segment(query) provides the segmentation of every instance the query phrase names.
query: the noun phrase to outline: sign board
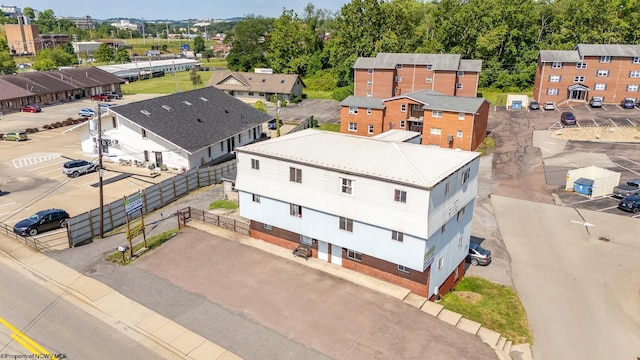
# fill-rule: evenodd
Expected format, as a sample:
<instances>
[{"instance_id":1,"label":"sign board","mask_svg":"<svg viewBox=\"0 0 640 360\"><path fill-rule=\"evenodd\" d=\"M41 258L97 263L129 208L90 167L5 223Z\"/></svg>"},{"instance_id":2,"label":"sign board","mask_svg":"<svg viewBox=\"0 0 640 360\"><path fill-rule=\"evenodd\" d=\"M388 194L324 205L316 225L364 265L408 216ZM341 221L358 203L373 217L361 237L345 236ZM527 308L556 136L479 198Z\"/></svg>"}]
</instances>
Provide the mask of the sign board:
<instances>
[{"instance_id":1,"label":"sign board","mask_svg":"<svg viewBox=\"0 0 640 360\"><path fill-rule=\"evenodd\" d=\"M137 193L132 195L131 195L125 199L125 206L126 214L129 215L141 210L143 206L142 198L142 194L141 193Z\"/></svg>"},{"instance_id":2,"label":"sign board","mask_svg":"<svg viewBox=\"0 0 640 360\"><path fill-rule=\"evenodd\" d=\"M133 239L142 234L144 228L142 223L132 227L126 231L126 237L128 240Z\"/></svg>"},{"instance_id":3,"label":"sign board","mask_svg":"<svg viewBox=\"0 0 640 360\"><path fill-rule=\"evenodd\" d=\"M424 255L423 271L432 264L435 258L435 245L428 249L428 250Z\"/></svg>"}]
</instances>

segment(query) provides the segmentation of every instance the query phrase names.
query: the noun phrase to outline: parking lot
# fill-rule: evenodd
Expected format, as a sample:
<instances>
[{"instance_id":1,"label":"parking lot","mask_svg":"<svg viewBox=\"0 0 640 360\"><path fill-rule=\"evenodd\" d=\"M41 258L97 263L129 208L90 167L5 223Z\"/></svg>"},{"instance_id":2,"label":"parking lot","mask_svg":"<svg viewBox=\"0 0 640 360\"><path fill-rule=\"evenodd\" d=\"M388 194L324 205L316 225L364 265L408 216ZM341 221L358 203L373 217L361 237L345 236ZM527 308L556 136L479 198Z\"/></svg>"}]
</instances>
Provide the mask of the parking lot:
<instances>
[{"instance_id":1,"label":"parking lot","mask_svg":"<svg viewBox=\"0 0 640 360\"><path fill-rule=\"evenodd\" d=\"M624 109L619 105L613 104L605 104L600 108L592 108L588 105L582 103L558 107L554 110L526 110L531 114L533 118L549 120L537 122L534 126L536 130L551 129L555 129L563 127L560 123L560 114L565 111L573 112L576 117L576 127L630 127L640 126L640 108Z\"/></svg>"}]
</instances>

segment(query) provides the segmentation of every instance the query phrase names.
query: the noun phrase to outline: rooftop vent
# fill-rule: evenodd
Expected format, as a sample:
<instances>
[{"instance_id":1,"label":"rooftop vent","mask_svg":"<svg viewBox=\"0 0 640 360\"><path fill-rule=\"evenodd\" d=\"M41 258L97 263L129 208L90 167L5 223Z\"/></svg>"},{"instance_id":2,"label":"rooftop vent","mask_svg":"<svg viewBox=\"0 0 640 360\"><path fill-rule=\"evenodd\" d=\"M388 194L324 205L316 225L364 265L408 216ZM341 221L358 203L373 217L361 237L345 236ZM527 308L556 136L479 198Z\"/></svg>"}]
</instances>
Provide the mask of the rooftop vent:
<instances>
[{"instance_id":1,"label":"rooftop vent","mask_svg":"<svg viewBox=\"0 0 640 360\"><path fill-rule=\"evenodd\" d=\"M185 100L186 101L183 101L184 104L188 106L189 106L193 105L189 102Z\"/></svg>"},{"instance_id":2,"label":"rooftop vent","mask_svg":"<svg viewBox=\"0 0 640 360\"><path fill-rule=\"evenodd\" d=\"M201 122L203 121L199 118L197 118L197 122Z\"/></svg>"},{"instance_id":3,"label":"rooftop vent","mask_svg":"<svg viewBox=\"0 0 640 360\"><path fill-rule=\"evenodd\" d=\"M203 97L199 97L199 99L205 102L206 102L208 101L209 100Z\"/></svg>"},{"instance_id":4,"label":"rooftop vent","mask_svg":"<svg viewBox=\"0 0 640 360\"><path fill-rule=\"evenodd\" d=\"M229 113L229 111L225 109L224 111L225 113Z\"/></svg>"},{"instance_id":5,"label":"rooftop vent","mask_svg":"<svg viewBox=\"0 0 640 360\"><path fill-rule=\"evenodd\" d=\"M267 79L262 79L262 82L265 82L266 80Z\"/></svg>"},{"instance_id":6,"label":"rooftop vent","mask_svg":"<svg viewBox=\"0 0 640 360\"><path fill-rule=\"evenodd\" d=\"M282 78L280 82L283 83L286 81L283 79Z\"/></svg>"},{"instance_id":7,"label":"rooftop vent","mask_svg":"<svg viewBox=\"0 0 640 360\"><path fill-rule=\"evenodd\" d=\"M164 105L161 107L170 112L171 110L172 112L172 108L167 105Z\"/></svg>"},{"instance_id":8,"label":"rooftop vent","mask_svg":"<svg viewBox=\"0 0 640 360\"><path fill-rule=\"evenodd\" d=\"M140 112L145 115L148 116L152 115L149 113L151 112L149 112L146 110L141 110Z\"/></svg>"}]
</instances>

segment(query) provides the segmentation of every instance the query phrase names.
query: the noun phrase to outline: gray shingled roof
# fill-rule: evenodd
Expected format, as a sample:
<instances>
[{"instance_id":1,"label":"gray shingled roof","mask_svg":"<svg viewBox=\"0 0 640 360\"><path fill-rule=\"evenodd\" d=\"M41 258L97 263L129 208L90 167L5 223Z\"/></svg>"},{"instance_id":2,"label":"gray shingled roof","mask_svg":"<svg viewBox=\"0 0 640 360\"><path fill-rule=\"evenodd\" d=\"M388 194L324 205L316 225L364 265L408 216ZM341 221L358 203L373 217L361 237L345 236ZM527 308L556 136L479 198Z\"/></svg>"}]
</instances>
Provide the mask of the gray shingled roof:
<instances>
[{"instance_id":1,"label":"gray shingled roof","mask_svg":"<svg viewBox=\"0 0 640 360\"><path fill-rule=\"evenodd\" d=\"M122 116L145 129L148 133L153 133L192 154L199 150L248 130L274 118L266 114L214 87L206 87L201 89L169 95L110 108L110 111Z\"/></svg>"},{"instance_id":2,"label":"gray shingled roof","mask_svg":"<svg viewBox=\"0 0 640 360\"><path fill-rule=\"evenodd\" d=\"M215 87L222 90L247 91L251 91L269 93L273 93L290 94L296 82L300 77L296 74L265 74L245 72L233 72L225 70L214 71L214 73L206 85ZM231 77L235 78L239 82L236 84L227 84L223 82Z\"/></svg>"},{"instance_id":3,"label":"gray shingled roof","mask_svg":"<svg viewBox=\"0 0 640 360\"><path fill-rule=\"evenodd\" d=\"M579 44L575 47L577 51L581 57L588 56L608 56L631 57L640 57L640 45L622 44Z\"/></svg>"},{"instance_id":4,"label":"gray shingled roof","mask_svg":"<svg viewBox=\"0 0 640 360\"><path fill-rule=\"evenodd\" d=\"M482 60L474 60L462 59L460 62L459 71L480 72L482 67Z\"/></svg>"},{"instance_id":5,"label":"gray shingled roof","mask_svg":"<svg viewBox=\"0 0 640 360\"><path fill-rule=\"evenodd\" d=\"M541 50L539 53L540 61L544 63L547 62L569 62L576 63L582 61L577 51L553 50Z\"/></svg>"},{"instance_id":6,"label":"gray shingled roof","mask_svg":"<svg viewBox=\"0 0 640 360\"><path fill-rule=\"evenodd\" d=\"M398 53L378 53L375 58L366 58L362 57L358 58L354 64L353 68L364 68L393 69L398 64L407 64L424 65L431 64L433 70L440 70L459 71L461 66L468 68L464 71L480 71L481 65L481 60L468 60L473 62L462 65L460 55L454 54L420 54Z\"/></svg>"},{"instance_id":7,"label":"gray shingled roof","mask_svg":"<svg viewBox=\"0 0 640 360\"><path fill-rule=\"evenodd\" d=\"M488 100L483 98L454 96L442 95L434 91L428 90L421 91L404 95L400 95L383 101L387 101L403 98L408 98L424 104L424 109L429 110L436 110L469 113L476 113L484 102Z\"/></svg>"},{"instance_id":8,"label":"gray shingled roof","mask_svg":"<svg viewBox=\"0 0 640 360\"><path fill-rule=\"evenodd\" d=\"M381 110L385 108L383 101L383 99L379 98L366 97L362 97L350 95L340 103L340 106L353 106L361 108L381 109Z\"/></svg>"}]
</instances>

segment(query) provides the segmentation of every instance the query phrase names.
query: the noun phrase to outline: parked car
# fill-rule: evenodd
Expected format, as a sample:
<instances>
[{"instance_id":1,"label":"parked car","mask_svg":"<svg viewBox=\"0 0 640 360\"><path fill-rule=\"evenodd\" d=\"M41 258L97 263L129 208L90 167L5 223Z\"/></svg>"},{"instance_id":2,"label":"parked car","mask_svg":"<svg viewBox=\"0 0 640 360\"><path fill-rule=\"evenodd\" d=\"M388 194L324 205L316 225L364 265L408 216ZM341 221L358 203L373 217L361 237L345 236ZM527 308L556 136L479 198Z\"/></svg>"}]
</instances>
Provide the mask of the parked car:
<instances>
[{"instance_id":1,"label":"parked car","mask_svg":"<svg viewBox=\"0 0 640 360\"><path fill-rule=\"evenodd\" d=\"M122 95L118 93L112 91L108 91L104 94L111 99L121 99L122 97Z\"/></svg>"},{"instance_id":2,"label":"parked car","mask_svg":"<svg viewBox=\"0 0 640 360\"><path fill-rule=\"evenodd\" d=\"M536 110L540 109L540 106L538 102L536 101L531 101L529 104L529 108L532 110Z\"/></svg>"},{"instance_id":3,"label":"parked car","mask_svg":"<svg viewBox=\"0 0 640 360\"><path fill-rule=\"evenodd\" d=\"M83 160L71 160L73 161L68 161L64 163L63 168L63 173L70 177L75 178L81 175L97 171L99 167L99 164L95 162L90 162Z\"/></svg>"},{"instance_id":4,"label":"parked car","mask_svg":"<svg viewBox=\"0 0 640 360\"><path fill-rule=\"evenodd\" d=\"M268 129L274 130L277 129L276 123L276 119L273 119L268 122ZM283 124L282 120L279 120L279 121L280 126L284 125Z\"/></svg>"},{"instance_id":5,"label":"parked car","mask_svg":"<svg viewBox=\"0 0 640 360\"><path fill-rule=\"evenodd\" d=\"M576 119L573 113L571 112L563 112L561 115L561 123L565 125L576 125Z\"/></svg>"},{"instance_id":6,"label":"parked car","mask_svg":"<svg viewBox=\"0 0 640 360\"><path fill-rule=\"evenodd\" d=\"M110 99L107 95L103 94L98 94L100 95L94 95L90 96L90 100L93 101L110 101Z\"/></svg>"},{"instance_id":7,"label":"parked car","mask_svg":"<svg viewBox=\"0 0 640 360\"><path fill-rule=\"evenodd\" d=\"M472 263L470 264L476 266L479 265L488 265L491 261L491 254L490 250L484 249L479 244L469 243L469 252L466 257L466 261Z\"/></svg>"},{"instance_id":8,"label":"parked car","mask_svg":"<svg viewBox=\"0 0 640 360\"><path fill-rule=\"evenodd\" d=\"M105 112L110 108L116 107L118 105L116 104L104 103L100 103L99 107L101 112Z\"/></svg>"},{"instance_id":9,"label":"parked car","mask_svg":"<svg viewBox=\"0 0 640 360\"><path fill-rule=\"evenodd\" d=\"M29 105L21 107L21 112L30 112L34 113L41 112L41 108L37 105Z\"/></svg>"},{"instance_id":10,"label":"parked car","mask_svg":"<svg viewBox=\"0 0 640 360\"><path fill-rule=\"evenodd\" d=\"M27 235L34 236L40 233L58 228L63 228L65 227L70 216L67 212L61 209L50 209L37 212L26 219L20 221L15 225L13 229L16 234L25 236Z\"/></svg>"},{"instance_id":11,"label":"parked car","mask_svg":"<svg viewBox=\"0 0 640 360\"><path fill-rule=\"evenodd\" d=\"M618 209L629 212L636 213L640 210L640 196L634 196L628 196L619 201L618 208Z\"/></svg>"},{"instance_id":12,"label":"parked car","mask_svg":"<svg viewBox=\"0 0 640 360\"><path fill-rule=\"evenodd\" d=\"M640 195L640 179L629 179L625 184L616 186L613 189L613 196L617 198L624 198L630 196Z\"/></svg>"},{"instance_id":13,"label":"parked car","mask_svg":"<svg viewBox=\"0 0 640 360\"><path fill-rule=\"evenodd\" d=\"M88 117L96 116L97 114L98 113L94 110L90 108L82 108L78 110L78 114L79 116Z\"/></svg>"},{"instance_id":14,"label":"parked car","mask_svg":"<svg viewBox=\"0 0 640 360\"><path fill-rule=\"evenodd\" d=\"M627 98L623 100L622 101L620 105L620 106L625 109L631 109L635 108L635 103L634 99Z\"/></svg>"},{"instance_id":15,"label":"parked car","mask_svg":"<svg viewBox=\"0 0 640 360\"><path fill-rule=\"evenodd\" d=\"M602 107L602 103L603 99L602 97L593 96L589 102L590 107L595 108L600 108Z\"/></svg>"},{"instance_id":16,"label":"parked car","mask_svg":"<svg viewBox=\"0 0 640 360\"><path fill-rule=\"evenodd\" d=\"M543 108L545 110L555 110L555 103L551 101L547 101L549 102L545 102Z\"/></svg>"},{"instance_id":17,"label":"parked car","mask_svg":"<svg viewBox=\"0 0 640 360\"><path fill-rule=\"evenodd\" d=\"M12 131L5 134L4 134L2 138L3 140L12 141L24 141L28 139L26 132L20 131Z\"/></svg>"}]
</instances>

